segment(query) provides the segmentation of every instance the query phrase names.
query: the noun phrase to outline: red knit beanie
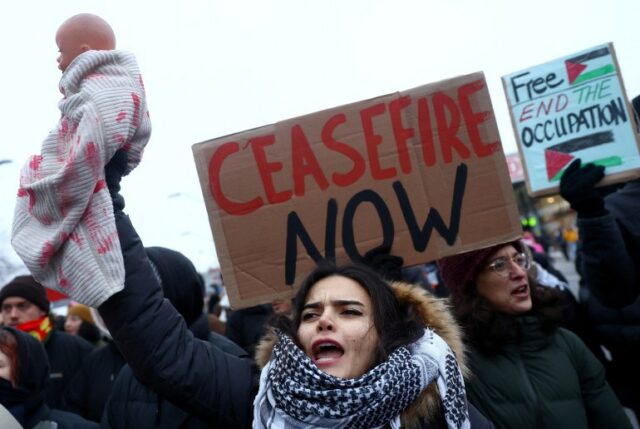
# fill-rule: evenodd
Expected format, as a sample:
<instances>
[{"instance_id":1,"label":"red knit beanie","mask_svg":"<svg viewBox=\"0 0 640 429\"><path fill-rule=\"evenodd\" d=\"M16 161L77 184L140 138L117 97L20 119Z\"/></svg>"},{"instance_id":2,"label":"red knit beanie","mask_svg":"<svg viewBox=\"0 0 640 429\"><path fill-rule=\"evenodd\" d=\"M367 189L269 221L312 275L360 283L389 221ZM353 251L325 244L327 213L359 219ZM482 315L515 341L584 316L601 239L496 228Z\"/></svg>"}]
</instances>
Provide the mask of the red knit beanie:
<instances>
[{"instance_id":1,"label":"red knit beanie","mask_svg":"<svg viewBox=\"0 0 640 429\"><path fill-rule=\"evenodd\" d=\"M499 244L485 248L474 250L464 253L443 258L438 261L438 265L443 281L453 297L463 294L468 287L472 285L484 265L493 254L504 246L512 245L518 252L524 252L524 246L520 240L514 240L516 241Z\"/></svg>"}]
</instances>

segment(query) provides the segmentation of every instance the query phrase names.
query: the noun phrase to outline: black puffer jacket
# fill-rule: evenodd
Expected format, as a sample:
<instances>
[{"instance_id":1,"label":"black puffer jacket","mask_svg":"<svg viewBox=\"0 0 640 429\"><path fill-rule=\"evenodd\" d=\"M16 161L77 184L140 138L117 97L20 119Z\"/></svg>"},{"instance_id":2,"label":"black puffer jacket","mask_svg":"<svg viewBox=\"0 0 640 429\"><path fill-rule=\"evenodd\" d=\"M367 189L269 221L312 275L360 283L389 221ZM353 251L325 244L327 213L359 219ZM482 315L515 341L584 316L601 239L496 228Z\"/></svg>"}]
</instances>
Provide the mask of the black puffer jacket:
<instances>
[{"instance_id":1,"label":"black puffer jacket","mask_svg":"<svg viewBox=\"0 0 640 429\"><path fill-rule=\"evenodd\" d=\"M114 295L98 309L119 348L138 379L143 383L150 386L161 396L188 413L207 422L209 427L230 428L247 428L251 425L254 390L254 371L251 360L225 353L210 343L195 338L182 317L164 297L140 239L125 214L118 211L115 215L125 265L126 285L124 290Z\"/></svg>"},{"instance_id":2,"label":"black puffer jacket","mask_svg":"<svg viewBox=\"0 0 640 429\"><path fill-rule=\"evenodd\" d=\"M593 218L578 218L580 263L578 269L587 286L598 300L603 304L610 307L619 308L631 305L640 294L640 179L636 179L605 198L605 206L608 211L605 215Z\"/></svg>"},{"instance_id":3,"label":"black puffer jacket","mask_svg":"<svg viewBox=\"0 0 640 429\"><path fill-rule=\"evenodd\" d=\"M45 351L41 344L33 337L25 333L10 327L4 327L13 334L17 342L19 368L16 375L17 381L17 387L13 388L7 380L0 380L0 392L1 402L22 425L26 429L37 427L41 429L53 428L62 429L84 429L99 428L96 423L90 422L73 413L50 409L45 403L45 388L49 381L49 366Z\"/></svg>"},{"instance_id":4,"label":"black puffer jacket","mask_svg":"<svg viewBox=\"0 0 640 429\"><path fill-rule=\"evenodd\" d=\"M102 428L124 429L153 429L157 428L170 429L193 429L219 427L210 422L184 411L161 397L150 388L139 382L127 364L119 374L113 386L113 393L106 405L101 425ZM223 336L209 331L205 316L203 314L190 328L196 338L207 341L213 346L230 355L250 359L244 350Z\"/></svg>"},{"instance_id":5,"label":"black puffer jacket","mask_svg":"<svg viewBox=\"0 0 640 429\"><path fill-rule=\"evenodd\" d=\"M46 404L52 408L67 408L64 399L64 393L75 374L80 370L84 358L89 355L94 348L89 342L78 336L73 336L61 331L54 329L46 340L44 345L50 364L50 381L46 388Z\"/></svg>"},{"instance_id":6,"label":"black puffer jacket","mask_svg":"<svg viewBox=\"0 0 640 429\"><path fill-rule=\"evenodd\" d=\"M95 422L100 422L108 398L111 393L114 382L125 362L122 356L113 341L109 341L102 347L95 350L85 358L81 369L73 378L65 394L66 403L69 410Z\"/></svg>"}]
</instances>

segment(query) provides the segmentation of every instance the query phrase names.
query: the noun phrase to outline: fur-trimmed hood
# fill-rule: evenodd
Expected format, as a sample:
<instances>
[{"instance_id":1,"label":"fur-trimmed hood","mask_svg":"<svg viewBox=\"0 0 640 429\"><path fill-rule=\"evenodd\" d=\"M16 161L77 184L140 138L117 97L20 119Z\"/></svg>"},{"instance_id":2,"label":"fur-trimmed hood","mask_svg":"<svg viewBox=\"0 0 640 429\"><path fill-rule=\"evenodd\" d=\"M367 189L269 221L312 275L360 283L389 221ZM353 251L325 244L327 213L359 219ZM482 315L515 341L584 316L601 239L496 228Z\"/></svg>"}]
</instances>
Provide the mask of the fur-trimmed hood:
<instances>
[{"instance_id":1,"label":"fur-trimmed hood","mask_svg":"<svg viewBox=\"0 0 640 429\"><path fill-rule=\"evenodd\" d=\"M454 353L466 380L469 371L466 364L464 347L462 339L462 332L450 310L447 300L434 297L420 287L401 282L394 282L392 286L395 296L400 302L414 306L422 318L426 326L431 328L447 343ZM434 379L429 385L411 405L402 412L401 419L403 428L418 428L424 421L430 421L442 414L441 407L441 400L437 390L436 382ZM274 330L269 330L257 346L255 356L256 362L261 369L265 367L269 360L277 339Z\"/></svg>"}]
</instances>

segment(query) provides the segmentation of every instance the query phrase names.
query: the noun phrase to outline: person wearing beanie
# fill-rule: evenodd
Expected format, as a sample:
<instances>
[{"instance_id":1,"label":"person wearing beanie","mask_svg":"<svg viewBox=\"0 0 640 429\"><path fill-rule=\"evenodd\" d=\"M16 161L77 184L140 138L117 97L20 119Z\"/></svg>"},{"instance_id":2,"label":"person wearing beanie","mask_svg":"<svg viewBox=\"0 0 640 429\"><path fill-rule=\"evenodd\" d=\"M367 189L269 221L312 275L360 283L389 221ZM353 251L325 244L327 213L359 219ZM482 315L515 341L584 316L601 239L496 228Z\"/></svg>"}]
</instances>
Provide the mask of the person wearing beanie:
<instances>
[{"instance_id":1,"label":"person wearing beanie","mask_svg":"<svg viewBox=\"0 0 640 429\"><path fill-rule=\"evenodd\" d=\"M565 428L570 421L571 428L631 428L630 423L619 401L606 381L604 368L579 338L571 332L558 326L562 321L564 305L562 296L557 289L537 285L532 268L531 257L525 245L518 240L443 258L438 263L441 275L449 290L454 312L466 335L471 375L466 385L469 401L474 405L499 428Z\"/></svg>"},{"instance_id":2,"label":"person wearing beanie","mask_svg":"<svg viewBox=\"0 0 640 429\"><path fill-rule=\"evenodd\" d=\"M39 428L79 429L98 428L96 424L88 421L72 413L53 409L47 406L44 400L44 391L49 379L49 367L46 353L39 341L32 336L12 327L5 327L0 330L0 363L2 363L0 373L0 404L6 408L17 422L25 429Z\"/></svg>"},{"instance_id":3,"label":"person wearing beanie","mask_svg":"<svg viewBox=\"0 0 640 429\"><path fill-rule=\"evenodd\" d=\"M69 335L54 328L49 312L50 304L44 287L31 276L18 276L13 279L0 290L0 308L2 312L5 326L9 326L30 334L41 342L46 350L50 366L49 376L50 380L45 389L45 398L47 405L53 408L64 408L63 393L72 377L79 368L83 359L92 349L92 345L82 338Z\"/></svg>"},{"instance_id":4,"label":"person wearing beanie","mask_svg":"<svg viewBox=\"0 0 640 429\"><path fill-rule=\"evenodd\" d=\"M64 328L65 332L71 335L77 335L97 346L101 339L101 334L99 329L95 323L89 307L82 304L77 303L69 307L67 315L65 319Z\"/></svg>"}]
</instances>

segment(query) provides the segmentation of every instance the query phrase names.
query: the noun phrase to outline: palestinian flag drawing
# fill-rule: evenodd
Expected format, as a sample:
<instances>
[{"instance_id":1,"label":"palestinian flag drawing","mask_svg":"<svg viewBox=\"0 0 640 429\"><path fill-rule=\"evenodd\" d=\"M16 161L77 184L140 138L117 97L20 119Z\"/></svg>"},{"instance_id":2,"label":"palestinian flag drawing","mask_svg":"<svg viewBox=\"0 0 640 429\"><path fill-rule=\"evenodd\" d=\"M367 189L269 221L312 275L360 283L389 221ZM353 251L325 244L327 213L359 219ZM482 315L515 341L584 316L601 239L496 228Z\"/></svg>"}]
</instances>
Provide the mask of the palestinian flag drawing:
<instances>
[{"instance_id":1,"label":"palestinian flag drawing","mask_svg":"<svg viewBox=\"0 0 640 429\"><path fill-rule=\"evenodd\" d=\"M581 150L586 149L605 144L614 142L613 131L603 131L573 139L548 147L545 151L545 160L548 180L552 182L557 181L561 178L564 169L575 157L574 153ZM618 156L611 156L590 162L598 165L609 166L622 165L622 159Z\"/></svg>"},{"instance_id":2,"label":"palestinian flag drawing","mask_svg":"<svg viewBox=\"0 0 640 429\"><path fill-rule=\"evenodd\" d=\"M570 85L577 85L585 82L611 73L615 73L615 67L612 61L611 53L608 47L601 47L575 57L565 60L565 65L567 73L568 79Z\"/></svg>"}]
</instances>

